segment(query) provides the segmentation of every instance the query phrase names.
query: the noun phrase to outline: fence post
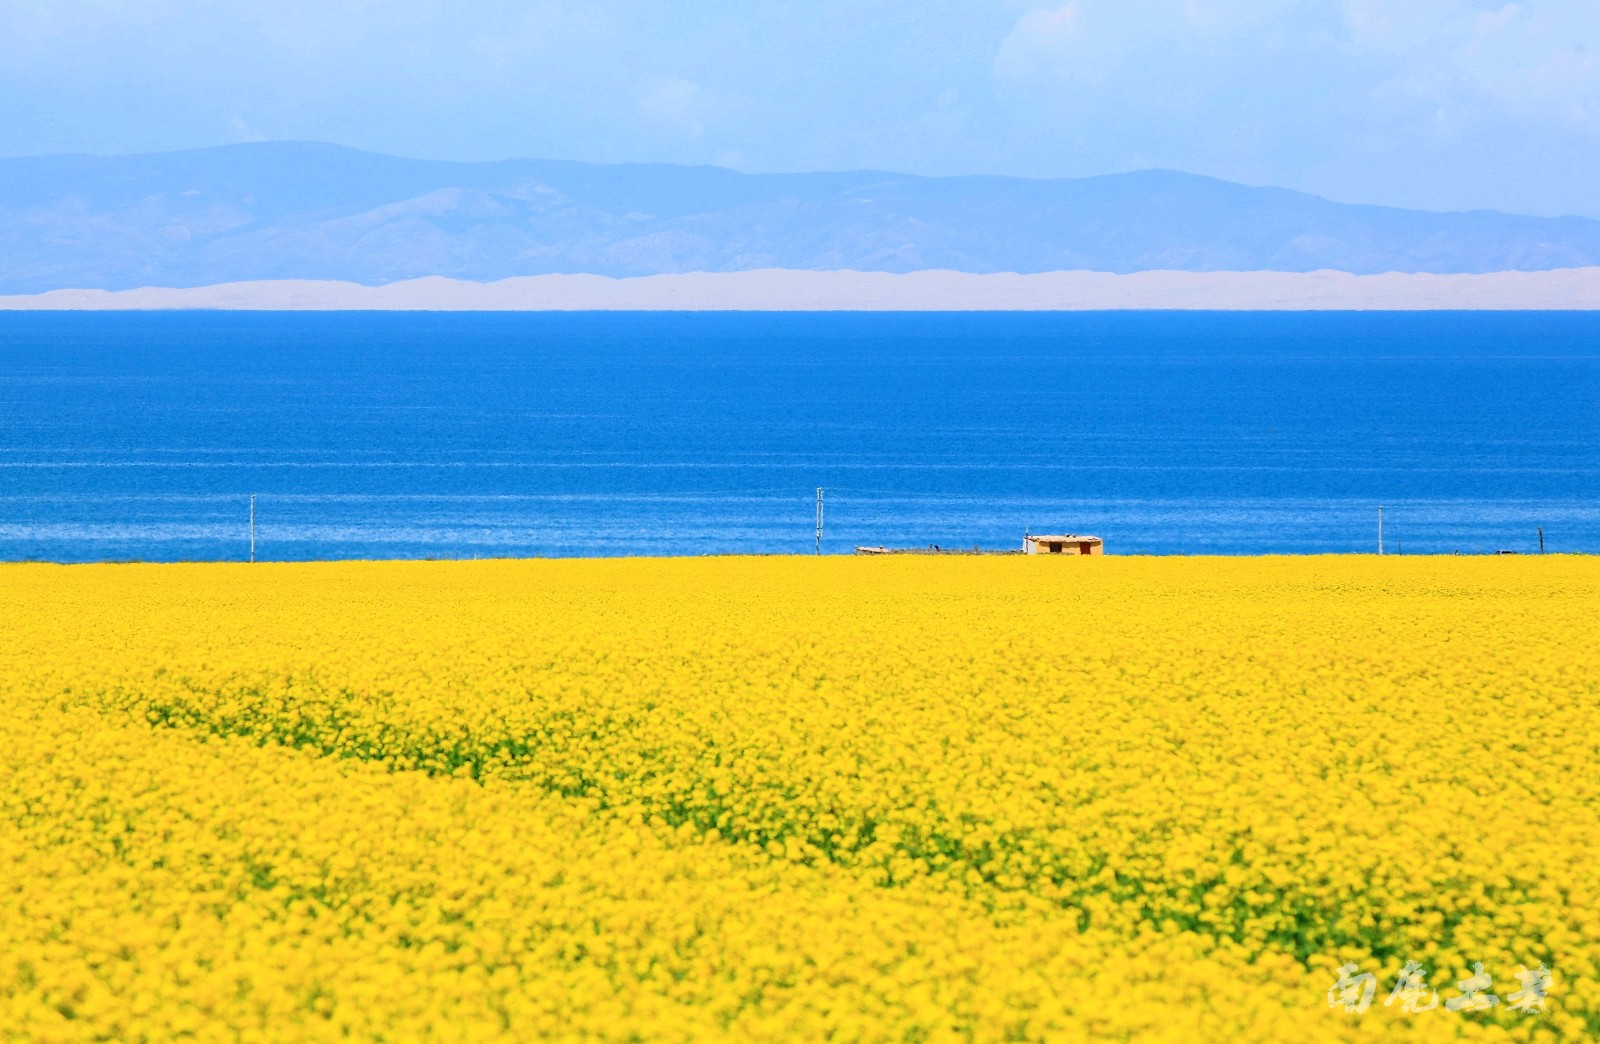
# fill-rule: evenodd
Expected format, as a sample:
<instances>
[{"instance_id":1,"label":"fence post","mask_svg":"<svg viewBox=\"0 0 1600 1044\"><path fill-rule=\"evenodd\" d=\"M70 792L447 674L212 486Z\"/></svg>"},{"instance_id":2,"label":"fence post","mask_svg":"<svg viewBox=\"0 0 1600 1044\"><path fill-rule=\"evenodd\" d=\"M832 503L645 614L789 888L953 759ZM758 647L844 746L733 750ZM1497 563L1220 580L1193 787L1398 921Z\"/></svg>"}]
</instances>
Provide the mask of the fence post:
<instances>
[{"instance_id":1,"label":"fence post","mask_svg":"<svg viewBox=\"0 0 1600 1044\"><path fill-rule=\"evenodd\" d=\"M815 523L815 552L818 557L821 553L820 546L823 533L824 513L824 491L822 487L817 487L816 492Z\"/></svg>"}]
</instances>

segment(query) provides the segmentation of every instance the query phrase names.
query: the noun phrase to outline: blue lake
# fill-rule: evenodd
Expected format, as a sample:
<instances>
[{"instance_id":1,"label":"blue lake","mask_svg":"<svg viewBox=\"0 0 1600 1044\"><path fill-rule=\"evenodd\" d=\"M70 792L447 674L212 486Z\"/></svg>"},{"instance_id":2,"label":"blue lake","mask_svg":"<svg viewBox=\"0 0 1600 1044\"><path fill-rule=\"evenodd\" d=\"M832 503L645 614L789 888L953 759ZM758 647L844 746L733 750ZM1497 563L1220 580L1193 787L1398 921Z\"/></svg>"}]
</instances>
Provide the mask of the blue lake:
<instances>
[{"instance_id":1,"label":"blue lake","mask_svg":"<svg viewBox=\"0 0 1600 1044\"><path fill-rule=\"evenodd\" d=\"M1025 530L1097 533L1113 554L1373 551L1381 504L1389 553L1537 551L1540 526L1549 551L1600 551L1600 313L552 314L0 313L0 559L241 559L249 554L249 495L256 494L257 554L264 559L812 552L817 486L825 488L824 552L847 552L857 544L1017 547Z\"/></svg>"}]
</instances>

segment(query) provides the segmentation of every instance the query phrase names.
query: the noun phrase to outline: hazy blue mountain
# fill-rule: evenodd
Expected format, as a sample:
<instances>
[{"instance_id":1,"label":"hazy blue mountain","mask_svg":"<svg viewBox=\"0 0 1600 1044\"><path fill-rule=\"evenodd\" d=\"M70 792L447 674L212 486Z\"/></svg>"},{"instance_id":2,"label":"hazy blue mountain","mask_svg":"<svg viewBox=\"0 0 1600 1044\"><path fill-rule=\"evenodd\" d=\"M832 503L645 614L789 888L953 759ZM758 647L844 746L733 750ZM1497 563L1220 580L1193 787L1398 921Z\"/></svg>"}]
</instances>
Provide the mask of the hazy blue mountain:
<instances>
[{"instance_id":1,"label":"hazy blue mountain","mask_svg":"<svg viewBox=\"0 0 1600 1044\"><path fill-rule=\"evenodd\" d=\"M1600 221L1578 217L1538 218L1488 212L1440 213L1340 204L1301 193L1163 171L1053 180L990 177L922 177L876 172L748 176L719 168L533 161L454 163L395 158L315 143L262 143L183 152L108 158L76 156L0 159L0 294L72 287L194 286L243 279L307 278L379 283L431 274L476 280L549 273L642 274L763 268L1044 272L1071 268L1123 272L1153 269L1458 273L1600 265Z\"/></svg>"}]
</instances>

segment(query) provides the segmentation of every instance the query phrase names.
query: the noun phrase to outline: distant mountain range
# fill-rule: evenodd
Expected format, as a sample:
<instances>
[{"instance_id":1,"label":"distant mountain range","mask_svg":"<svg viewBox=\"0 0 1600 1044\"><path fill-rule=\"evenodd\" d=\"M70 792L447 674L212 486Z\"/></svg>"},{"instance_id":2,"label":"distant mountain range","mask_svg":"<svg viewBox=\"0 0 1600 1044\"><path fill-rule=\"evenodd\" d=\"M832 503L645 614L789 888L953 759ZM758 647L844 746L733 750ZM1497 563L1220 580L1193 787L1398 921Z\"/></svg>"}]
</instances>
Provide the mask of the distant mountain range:
<instances>
[{"instance_id":1,"label":"distant mountain range","mask_svg":"<svg viewBox=\"0 0 1600 1044\"><path fill-rule=\"evenodd\" d=\"M1600 221L1579 217L1537 218L1486 211L1439 213L1335 203L1310 195L1161 170L1076 179L909 176L875 171L758 176L709 167L530 161L461 163L393 158L320 143L260 143L191 151L118 157L60 156L0 159L0 295L65 288L189 287L257 279L343 280L372 285L436 275L483 282L524 275L583 273L617 276L780 269L904 272L938 269L975 273L1222 271L1465 273L1532 271L1600 265Z\"/></svg>"}]
</instances>

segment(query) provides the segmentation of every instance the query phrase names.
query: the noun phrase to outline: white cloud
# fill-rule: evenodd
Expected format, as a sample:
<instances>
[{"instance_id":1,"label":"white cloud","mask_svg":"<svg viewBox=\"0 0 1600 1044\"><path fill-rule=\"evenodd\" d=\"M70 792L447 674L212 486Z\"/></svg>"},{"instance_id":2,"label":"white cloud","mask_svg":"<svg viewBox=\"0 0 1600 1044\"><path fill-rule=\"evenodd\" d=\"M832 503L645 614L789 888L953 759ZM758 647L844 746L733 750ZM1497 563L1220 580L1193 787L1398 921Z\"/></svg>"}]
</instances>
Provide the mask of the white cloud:
<instances>
[{"instance_id":1,"label":"white cloud","mask_svg":"<svg viewBox=\"0 0 1600 1044\"><path fill-rule=\"evenodd\" d=\"M1079 8L1075 1L1058 8L1032 11L1021 16L1001 44L995 60L995 70L1000 76L1025 77L1058 66L1072 58L1079 19Z\"/></svg>"},{"instance_id":2,"label":"white cloud","mask_svg":"<svg viewBox=\"0 0 1600 1044\"><path fill-rule=\"evenodd\" d=\"M1304 7L1289 0L1074 0L1062 6L1032 10L1019 17L995 54L993 72L1004 79L1045 75L1062 77L1084 83L1100 83L1152 51L1165 49L1194 54L1212 54L1253 37L1269 38L1293 12Z\"/></svg>"},{"instance_id":3,"label":"white cloud","mask_svg":"<svg viewBox=\"0 0 1600 1044\"><path fill-rule=\"evenodd\" d=\"M1553 123L1588 133L1600 133L1600 2L1589 0L1321 0L1312 4L1275 0L1074 0L1062 6L1036 9L1020 15L995 53L992 72L999 80L1053 82L1117 93L1135 120L1142 100L1162 104L1143 87L1154 76L1179 85L1200 112L1207 111L1207 91L1217 93L1219 107L1253 74L1257 90L1295 97L1295 76L1318 82L1327 93L1354 87L1381 120L1398 118L1431 125L1437 133L1464 134L1487 119Z\"/></svg>"},{"instance_id":4,"label":"white cloud","mask_svg":"<svg viewBox=\"0 0 1600 1044\"><path fill-rule=\"evenodd\" d=\"M1346 9L1352 44L1391 57L1398 68L1373 89L1373 97L1382 104L1430 109L1440 125L1463 131L1486 117L1557 123L1576 129L1595 129L1600 103L1600 5L1589 3L1474 3L1467 0L1432 0L1418 5L1429 18L1410 13L1402 20L1389 13L1376 13L1374 0L1350 0Z\"/></svg>"},{"instance_id":5,"label":"white cloud","mask_svg":"<svg viewBox=\"0 0 1600 1044\"><path fill-rule=\"evenodd\" d=\"M241 115L232 116L231 125L234 142L258 142L270 140L270 136L263 134Z\"/></svg>"},{"instance_id":6,"label":"white cloud","mask_svg":"<svg viewBox=\"0 0 1600 1044\"><path fill-rule=\"evenodd\" d=\"M704 94L699 84L679 76L670 76L656 82L649 87L640 101L640 109L649 116L691 137L699 137L704 131L702 116L706 107Z\"/></svg>"}]
</instances>

